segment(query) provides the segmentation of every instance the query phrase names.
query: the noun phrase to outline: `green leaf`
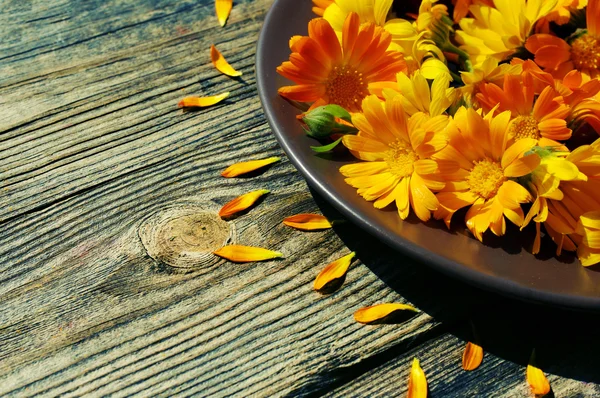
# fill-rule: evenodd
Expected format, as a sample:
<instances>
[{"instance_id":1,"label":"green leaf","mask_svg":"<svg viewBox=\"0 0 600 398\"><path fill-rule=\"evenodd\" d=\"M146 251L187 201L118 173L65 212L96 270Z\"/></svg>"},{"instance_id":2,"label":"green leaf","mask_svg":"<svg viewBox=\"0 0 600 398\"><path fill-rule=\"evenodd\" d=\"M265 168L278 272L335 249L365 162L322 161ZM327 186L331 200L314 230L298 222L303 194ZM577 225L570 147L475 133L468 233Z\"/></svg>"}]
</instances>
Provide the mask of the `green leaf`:
<instances>
[{"instance_id":1,"label":"green leaf","mask_svg":"<svg viewBox=\"0 0 600 398\"><path fill-rule=\"evenodd\" d=\"M333 142L329 144L321 146L311 146L312 150L318 153L323 153L332 151L342 140L343 137L340 137L340 138Z\"/></svg>"}]
</instances>

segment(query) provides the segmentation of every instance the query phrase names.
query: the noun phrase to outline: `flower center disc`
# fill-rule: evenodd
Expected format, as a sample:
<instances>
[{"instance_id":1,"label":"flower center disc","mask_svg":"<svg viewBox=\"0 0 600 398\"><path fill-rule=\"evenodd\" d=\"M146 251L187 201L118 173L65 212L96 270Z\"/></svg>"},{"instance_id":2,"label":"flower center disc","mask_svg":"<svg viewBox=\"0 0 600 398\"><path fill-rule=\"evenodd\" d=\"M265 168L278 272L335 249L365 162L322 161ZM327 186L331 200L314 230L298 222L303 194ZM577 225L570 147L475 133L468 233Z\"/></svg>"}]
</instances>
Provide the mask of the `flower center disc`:
<instances>
[{"instance_id":1,"label":"flower center disc","mask_svg":"<svg viewBox=\"0 0 600 398\"><path fill-rule=\"evenodd\" d=\"M390 149L386 153L385 159L389 166L391 172L399 177L405 177L411 175L414 169L414 162L418 160L418 156L412 149L409 144L401 141L398 141L390 145Z\"/></svg>"},{"instance_id":2,"label":"flower center disc","mask_svg":"<svg viewBox=\"0 0 600 398\"><path fill-rule=\"evenodd\" d=\"M540 139L540 133L538 127L538 123L536 119L530 116L518 116L512 123L510 130L512 136L514 136L515 140L519 140L525 138Z\"/></svg>"},{"instance_id":3,"label":"flower center disc","mask_svg":"<svg viewBox=\"0 0 600 398\"><path fill-rule=\"evenodd\" d=\"M588 34L585 34L573 41L571 45L571 57L575 66L578 70L587 69L597 69L600 65L600 45L597 39Z\"/></svg>"},{"instance_id":4,"label":"flower center disc","mask_svg":"<svg viewBox=\"0 0 600 398\"><path fill-rule=\"evenodd\" d=\"M366 83L363 79L363 74L352 68L345 65L340 67L334 67L329 76L327 82L327 93L330 103L338 104L348 110L353 110L360 109L362 100L367 96L368 92Z\"/></svg>"},{"instance_id":5,"label":"flower center disc","mask_svg":"<svg viewBox=\"0 0 600 398\"><path fill-rule=\"evenodd\" d=\"M493 198L496 195L498 190L506 180L501 167L499 163L487 159L476 162L467 179L470 190L474 193L485 199Z\"/></svg>"}]
</instances>

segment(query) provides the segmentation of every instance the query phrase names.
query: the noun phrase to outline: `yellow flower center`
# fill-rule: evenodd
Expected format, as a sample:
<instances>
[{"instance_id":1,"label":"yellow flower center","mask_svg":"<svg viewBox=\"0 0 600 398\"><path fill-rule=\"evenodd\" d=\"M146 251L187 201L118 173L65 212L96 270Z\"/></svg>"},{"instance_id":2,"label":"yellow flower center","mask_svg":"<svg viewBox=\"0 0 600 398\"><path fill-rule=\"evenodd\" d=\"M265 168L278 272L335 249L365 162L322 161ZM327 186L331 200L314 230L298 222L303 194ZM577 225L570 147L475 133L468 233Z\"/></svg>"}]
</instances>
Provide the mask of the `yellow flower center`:
<instances>
[{"instance_id":1,"label":"yellow flower center","mask_svg":"<svg viewBox=\"0 0 600 398\"><path fill-rule=\"evenodd\" d=\"M327 78L326 89L330 104L331 103L337 104L347 109L353 109L360 108L362 100L368 95L367 84L360 72L354 68L347 66L335 66Z\"/></svg>"},{"instance_id":2,"label":"yellow flower center","mask_svg":"<svg viewBox=\"0 0 600 398\"><path fill-rule=\"evenodd\" d=\"M470 191L478 195L482 198L487 199L494 197L497 193L498 190L506 180L504 176L503 171L499 163L486 159L476 162L467 179Z\"/></svg>"},{"instance_id":3,"label":"yellow flower center","mask_svg":"<svg viewBox=\"0 0 600 398\"><path fill-rule=\"evenodd\" d=\"M531 116L518 116L512 123L510 128L510 132L512 136L514 136L515 140L519 140L525 138L540 139L540 133L538 127L538 123L536 119Z\"/></svg>"},{"instance_id":4,"label":"yellow flower center","mask_svg":"<svg viewBox=\"0 0 600 398\"><path fill-rule=\"evenodd\" d=\"M390 172L400 177L405 177L411 175L414 169L414 162L418 160L418 156L411 147L409 143L399 140L394 143L390 144L390 150L387 151L385 155L385 159L389 166Z\"/></svg>"},{"instance_id":5,"label":"yellow flower center","mask_svg":"<svg viewBox=\"0 0 600 398\"><path fill-rule=\"evenodd\" d=\"M584 34L571 43L571 57L576 69L580 70L585 69L597 69L600 65L600 44L596 38L588 34Z\"/></svg>"}]
</instances>

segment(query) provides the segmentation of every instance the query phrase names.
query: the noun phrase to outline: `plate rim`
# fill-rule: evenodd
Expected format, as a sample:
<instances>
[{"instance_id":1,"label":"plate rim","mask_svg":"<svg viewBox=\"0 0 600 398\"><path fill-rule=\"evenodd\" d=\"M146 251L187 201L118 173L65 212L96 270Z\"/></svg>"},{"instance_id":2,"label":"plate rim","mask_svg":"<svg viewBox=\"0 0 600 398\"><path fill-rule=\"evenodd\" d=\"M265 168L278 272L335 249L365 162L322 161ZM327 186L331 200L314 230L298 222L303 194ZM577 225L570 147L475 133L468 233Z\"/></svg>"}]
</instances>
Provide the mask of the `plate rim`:
<instances>
[{"instance_id":1,"label":"plate rim","mask_svg":"<svg viewBox=\"0 0 600 398\"><path fill-rule=\"evenodd\" d=\"M360 212L353 210L351 205L342 198L333 195L307 166L299 160L285 138L285 134L275 121L275 109L271 106L268 96L267 77L276 71L266 70L262 60L267 49L266 43L269 29L277 15L277 10L286 2L290 2L294 0L275 0L267 13L261 29L257 43L255 57L255 75L258 94L265 117L280 146L295 167L309 184L313 188L347 218L367 232L383 242L392 249L399 251L422 263L446 275L475 287L502 295L537 304L547 305L572 310L595 312L600 312L600 298L558 293L526 286L513 281L472 269L465 265L442 256L411 242L399 235L395 235L395 240L381 228L364 218Z\"/></svg>"}]
</instances>

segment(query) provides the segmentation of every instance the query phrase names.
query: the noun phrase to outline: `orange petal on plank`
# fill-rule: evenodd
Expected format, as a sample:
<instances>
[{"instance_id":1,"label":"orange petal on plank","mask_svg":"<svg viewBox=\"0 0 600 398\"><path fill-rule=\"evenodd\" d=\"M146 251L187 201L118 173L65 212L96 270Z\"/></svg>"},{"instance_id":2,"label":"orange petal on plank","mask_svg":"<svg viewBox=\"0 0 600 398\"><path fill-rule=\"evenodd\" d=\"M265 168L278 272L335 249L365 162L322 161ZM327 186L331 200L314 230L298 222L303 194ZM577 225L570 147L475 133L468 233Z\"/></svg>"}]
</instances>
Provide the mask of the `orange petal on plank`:
<instances>
[{"instance_id":1,"label":"orange petal on plank","mask_svg":"<svg viewBox=\"0 0 600 398\"><path fill-rule=\"evenodd\" d=\"M211 58L212 62L216 69L226 75L233 77L241 76L242 72L235 70L225 59L222 54L218 51L214 45L211 45Z\"/></svg>"},{"instance_id":2,"label":"orange petal on plank","mask_svg":"<svg viewBox=\"0 0 600 398\"><path fill-rule=\"evenodd\" d=\"M463 369L469 371L474 370L479 367L482 362L483 358L483 351L482 347L477 344L470 342L468 342L465 348L462 358L462 365Z\"/></svg>"},{"instance_id":3,"label":"orange petal on plank","mask_svg":"<svg viewBox=\"0 0 600 398\"><path fill-rule=\"evenodd\" d=\"M273 251L267 249L256 247L237 245L227 245L213 252L213 254L224 258L233 262L238 262L242 263L246 262L263 261L283 257L282 253Z\"/></svg>"},{"instance_id":4,"label":"orange petal on plank","mask_svg":"<svg viewBox=\"0 0 600 398\"><path fill-rule=\"evenodd\" d=\"M224 177L229 178L234 177L254 171L259 169L263 167L276 162L281 159L278 157L272 157L264 159L242 162L234 164L226 168L221 174Z\"/></svg>"},{"instance_id":5,"label":"orange petal on plank","mask_svg":"<svg viewBox=\"0 0 600 398\"><path fill-rule=\"evenodd\" d=\"M224 26L228 18L232 8L233 0L215 0L216 14L219 22L222 27Z\"/></svg>"},{"instance_id":6,"label":"orange petal on plank","mask_svg":"<svg viewBox=\"0 0 600 398\"><path fill-rule=\"evenodd\" d=\"M188 107L205 107L217 104L228 97L230 93L226 91L225 93L213 96L203 97L198 97L192 96L183 98L178 104L179 107L187 108Z\"/></svg>"},{"instance_id":7,"label":"orange petal on plank","mask_svg":"<svg viewBox=\"0 0 600 398\"><path fill-rule=\"evenodd\" d=\"M349 254L334 261L328 265L320 272L315 280L314 285L314 289L318 291L322 289L331 282L344 276L347 272L352 260L355 255L355 251Z\"/></svg>"},{"instance_id":8,"label":"orange petal on plank","mask_svg":"<svg viewBox=\"0 0 600 398\"><path fill-rule=\"evenodd\" d=\"M402 311L406 310L415 312L419 312L416 308L410 305L397 303L385 303L383 304L378 304L373 306L362 308L358 310L354 313L354 319L358 322L367 324L383 319L391 314L396 311Z\"/></svg>"},{"instance_id":9,"label":"orange petal on plank","mask_svg":"<svg viewBox=\"0 0 600 398\"><path fill-rule=\"evenodd\" d=\"M283 220L283 224L298 229L308 231L318 230L331 228L332 226L331 222L325 217L321 215L308 213L300 214L288 217Z\"/></svg>"},{"instance_id":10,"label":"orange petal on plank","mask_svg":"<svg viewBox=\"0 0 600 398\"><path fill-rule=\"evenodd\" d=\"M409 377L407 398L427 398L427 381L424 373L417 358L414 357Z\"/></svg>"},{"instance_id":11,"label":"orange petal on plank","mask_svg":"<svg viewBox=\"0 0 600 398\"><path fill-rule=\"evenodd\" d=\"M537 396L543 396L549 393L551 388L549 382L544 374L540 369L536 367L535 362L535 350L531 356L529 363L526 370L526 378L532 392Z\"/></svg>"},{"instance_id":12,"label":"orange petal on plank","mask_svg":"<svg viewBox=\"0 0 600 398\"><path fill-rule=\"evenodd\" d=\"M245 210L252 206L259 198L266 194L270 192L269 190L257 190L242 195L232 200L226 204L220 209L219 214L220 217L228 217L234 214Z\"/></svg>"}]
</instances>

